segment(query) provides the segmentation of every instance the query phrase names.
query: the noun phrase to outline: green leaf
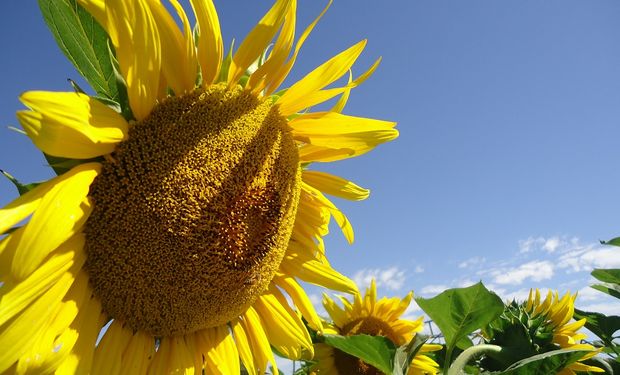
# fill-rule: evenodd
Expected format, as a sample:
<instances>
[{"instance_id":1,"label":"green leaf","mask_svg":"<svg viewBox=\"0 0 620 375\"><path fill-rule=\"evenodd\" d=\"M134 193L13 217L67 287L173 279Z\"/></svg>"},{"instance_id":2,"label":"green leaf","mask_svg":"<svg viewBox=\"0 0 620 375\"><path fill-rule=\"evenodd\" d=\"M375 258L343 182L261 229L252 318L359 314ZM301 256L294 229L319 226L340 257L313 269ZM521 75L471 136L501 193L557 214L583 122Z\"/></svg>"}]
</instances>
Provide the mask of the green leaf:
<instances>
[{"instance_id":1,"label":"green leaf","mask_svg":"<svg viewBox=\"0 0 620 375\"><path fill-rule=\"evenodd\" d=\"M591 285L592 288L600 291L607 294L619 299L620 299L620 286L613 286L598 284L594 284L596 285Z\"/></svg>"},{"instance_id":2,"label":"green leaf","mask_svg":"<svg viewBox=\"0 0 620 375\"><path fill-rule=\"evenodd\" d=\"M485 326L499 316L504 311L504 303L496 294L487 290L481 282L466 288L449 289L430 299L416 298L416 302L429 316L440 329L446 339L446 357L444 363L444 373L451 362L453 349L457 346L463 349L473 345L467 335Z\"/></svg>"},{"instance_id":3,"label":"green leaf","mask_svg":"<svg viewBox=\"0 0 620 375\"><path fill-rule=\"evenodd\" d=\"M322 337L324 343L344 352L360 359L386 374L392 374L394 369L393 359L397 351L396 347L388 338L381 336L371 336L363 335L346 336L334 335L325 335Z\"/></svg>"},{"instance_id":4,"label":"green leaf","mask_svg":"<svg viewBox=\"0 0 620 375\"><path fill-rule=\"evenodd\" d=\"M91 15L73 0L38 0L39 6L46 22L62 51L99 95L118 102L119 89L118 82L114 73L110 51L108 47L109 39L105 31L94 19Z\"/></svg>"},{"instance_id":5,"label":"green leaf","mask_svg":"<svg viewBox=\"0 0 620 375\"><path fill-rule=\"evenodd\" d=\"M394 358L394 366L393 375L404 375L408 373L409 366L416 355L428 339L428 336L416 334L409 343L398 348L397 349Z\"/></svg>"},{"instance_id":6,"label":"green leaf","mask_svg":"<svg viewBox=\"0 0 620 375\"><path fill-rule=\"evenodd\" d=\"M504 371L493 373L499 375L528 375L551 374L555 374L570 364L575 362L584 356L589 351L565 349L560 349L533 356L517 362Z\"/></svg>"},{"instance_id":7,"label":"green leaf","mask_svg":"<svg viewBox=\"0 0 620 375\"><path fill-rule=\"evenodd\" d=\"M416 298L416 302L429 316L440 329L444 336L448 347L452 347L458 343L464 344L468 334L483 327L501 314L504 309L504 303L496 294L487 290L481 282L472 286L447 290L432 299Z\"/></svg>"},{"instance_id":8,"label":"green leaf","mask_svg":"<svg viewBox=\"0 0 620 375\"><path fill-rule=\"evenodd\" d=\"M23 184L20 182L13 176L7 172L3 170L0 170L0 173L3 175L16 186L17 189L19 194L22 195L28 192L33 189L41 183L39 182L37 183Z\"/></svg>"},{"instance_id":9,"label":"green leaf","mask_svg":"<svg viewBox=\"0 0 620 375\"><path fill-rule=\"evenodd\" d=\"M600 243L605 245L620 246L620 237L616 237L608 241L599 241Z\"/></svg>"},{"instance_id":10,"label":"green leaf","mask_svg":"<svg viewBox=\"0 0 620 375\"><path fill-rule=\"evenodd\" d=\"M591 273L591 275L600 281L607 283L617 284L620 285L620 269L594 269ZM617 255L620 256L620 251Z\"/></svg>"}]
</instances>

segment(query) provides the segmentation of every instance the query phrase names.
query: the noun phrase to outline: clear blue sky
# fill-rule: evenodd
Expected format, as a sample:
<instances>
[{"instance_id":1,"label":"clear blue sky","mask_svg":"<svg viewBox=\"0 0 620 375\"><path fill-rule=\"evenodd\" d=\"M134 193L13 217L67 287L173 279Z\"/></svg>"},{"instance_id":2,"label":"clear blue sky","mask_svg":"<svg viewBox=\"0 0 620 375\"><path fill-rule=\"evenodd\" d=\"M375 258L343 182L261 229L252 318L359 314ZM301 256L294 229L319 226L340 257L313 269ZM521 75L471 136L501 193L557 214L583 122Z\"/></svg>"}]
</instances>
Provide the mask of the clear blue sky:
<instances>
[{"instance_id":1,"label":"clear blue sky","mask_svg":"<svg viewBox=\"0 0 620 375\"><path fill-rule=\"evenodd\" d=\"M328 253L335 267L360 281L372 274L380 276L380 294L404 294L409 288L425 296L442 287L460 286L481 279L505 296L519 295L532 286L586 291L591 267L620 267L620 252L598 246L596 241L620 235L619 158L620 114L620 2L613 0L585 1L577 0L461 1L401 0L397 1L337 0L305 44L292 78L297 79L322 62L364 37L370 41L355 70L359 74L381 55L384 61L373 77L353 93L346 113L398 121L401 138L360 158L316 167L351 179L373 191L366 202L337 202L355 226L357 243L348 247L335 227L327 241ZM2 86L0 93L0 166L26 182L50 177L44 162L27 138L4 127L17 124L14 114L21 106L16 98L24 90L71 90L65 79L79 76L57 48L40 15L35 1L7 0L0 7L4 16L0 28ZM221 1L216 1L226 42L243 38L270 5L267 1ZM300 27L305 27L321 10L326 1L299 0ZM582 305L620 311L610 300L582 291ZM0 203L7 204L16 194L9 181L0 181Z\"/></svg>"}]
</instances>

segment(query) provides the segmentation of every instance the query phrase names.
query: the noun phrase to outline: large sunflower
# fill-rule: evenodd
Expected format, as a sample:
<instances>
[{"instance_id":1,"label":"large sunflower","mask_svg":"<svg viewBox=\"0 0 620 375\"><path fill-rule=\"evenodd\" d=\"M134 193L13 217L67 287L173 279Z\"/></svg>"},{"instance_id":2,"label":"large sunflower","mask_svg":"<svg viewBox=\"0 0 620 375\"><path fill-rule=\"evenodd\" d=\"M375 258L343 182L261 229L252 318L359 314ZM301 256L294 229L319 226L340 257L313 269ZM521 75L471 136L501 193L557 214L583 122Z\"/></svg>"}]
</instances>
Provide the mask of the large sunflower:
<instances>
[{"instance_id":1,"label":"large sunflower","mask_svg":"<svg viewBox=\"0 0 620 375\"><path fill-rule=\"evenodd\" d=\"M353 294L353 304L345 298L340 298L343 308L325 294L322 303L334 323L324 325L324 333L338 334L345 336L364 334L375 336L385 336L398 346L406 345L423 326L423 316L416 320L401 319L401 315L405 312L409 305L413 296L411 292L401 299L397 297L377 299L375 279L373 279L369 288L363 297L359 292ZM355 374L374 375L382 374L379 370L361 360L325 344L315 344L315 364L313 369L317 374L334 375L351 375ZM425 374L437 374L439 365L425 353L440 350L443 346L434 344L424 344L410 364L408 374L412 375Z\"/></svg>"},{"instance_id":2,"label":"large sunflower","mask_svg":"<svg viewBox=\"0 0 620 375\"><path fill-rule=\"evenodd\" d=\"M483 335L488 343L497 345L507 348L517 348L518 350L509 349L498 355L491 353L482 362L483 367L488 370L497 371L502 370L514 363L525 358L559 349L570 349L590 351L581 358L562 369L557 373L563 375L575 375L575 372L605 372L601 369L581 362L594 356L599 352L591 345L580 342L588 336L582 332L578 332L586 322L586 318L572 322L574 312L574 303L577 295L566 294L560 298L559 293L549 291L545 299L541 300L540 289L530 290L528 300L521 303L514 301L506 306L502 315L489 324L483 331Z\"/></svg>"},{"instance_id":3,"label":"large sunflower","mask_svg":"<svg viewBox=\"0 0 620 375\"><path fill-rule=\"evenodd\" d=\"M307 169L311 162L330 162L359 155L398 136L394 123L340 114L351 90L369 76L376 66L342 86L326 88L347 73L364 48L365 40L333 57L287 89L277 91L292 68L300 48L323 13L305 29L294 46L296 0L278 0L234 52L225 59L218 18L212 0L192 0L198 38L177 0L169 0L180 20L181 28L160 0L81 0L77 1L103 26L110 38L130 104L121 113L84 93L26 92L20 99L30 109L17 113L21 124L35 145L47 155L82 161L69 171L43 183L0 210L0 233L6 234L0 243L0 372L119 373L239 373L240 361L251 374L262 373L269 362L275 367L272 347L289 358L312 357L313 347L301 316L315 329L321 329L321 322L298 280L345 292L356 292L355 284L328 266L322 242L332 215L350 242L354 239L350 223L323 193L354 200L366 199L368 191L342 178ZM340 96L332 110L311 113L310 107ZM98 338L105 324L109 323L100 342ZM265 58L264 52L275 38L274 44Z\"/></svg>"}]
</instances>

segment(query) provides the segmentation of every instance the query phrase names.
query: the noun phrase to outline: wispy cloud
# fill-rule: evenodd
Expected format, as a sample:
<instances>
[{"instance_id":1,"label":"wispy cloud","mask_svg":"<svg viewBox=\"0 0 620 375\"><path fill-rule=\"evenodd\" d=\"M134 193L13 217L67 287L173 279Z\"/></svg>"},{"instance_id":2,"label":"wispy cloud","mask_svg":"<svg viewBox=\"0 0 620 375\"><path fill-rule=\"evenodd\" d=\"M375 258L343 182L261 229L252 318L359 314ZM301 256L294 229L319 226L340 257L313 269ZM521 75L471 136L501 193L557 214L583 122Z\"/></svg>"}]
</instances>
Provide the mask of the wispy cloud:
<instances>
[{"instance_id":1,"label":"wispy cloud","mask_svg":"<svg viewBox=\"0 0 620 375\"><path fill-rule=\"evenodd\" d=\"M520 265L511 269L500 269L492 271L493 281L498 284L517 285L522 284L525 280L540 281L552 278L554 274L554 265L549 261L532 261Z\"/></svg>"},{"instance_id":2,"label":"wispy cloud","mask_svg":"<svg viewBox=\"0 0 620 375\"><path fill-rule=\"evenodd\" d=\"M471 268L482 264L482 263L486 262L486 258L477 256L475 257L469 258L462 262L457 266L460 268Z\"/></svg>"},{"instance_id":3,"label":"wispy cloud","mask_svg":"<svg viewBox=\"0 0 620 375\"><path fill-rule=\"evenodd\" d=\"M425 296L434 296L440 293L449 288L449 286L444 284L430 284L432 285L427 285L423 287L419 290L419 294Z\"/></svg>"},{"instance_id":4,"label":"wispy cloud","mask_svg":"<svg viewBox=\"0 0 620 375\"><path fill-rule=\"evenodd\" d=\"M574 272L584 271L588 271L594 268L616 268L620 267L620 248L614 247L594 245L590 245L590 246L572 249L569 251L561 255L558 265L561 268L568 268Z\"/></svg>"},{"instance_id":5,"label":"wispy cloud","mask_svg":"<svg viewBox=\"0 0 620 375\"><path fill-rule=\"evenodd\" d=\"M400 269L397 267L390 267L383 269L379 268L373 269L363 269L357 272L353 277L353 279L361 290L362 289L366 288L374 277L378 288L385 288L389 290L398 290L403 288L406 277L405 271ZM423 272L422 268L419 272Z\"/></svg>"}]
</instances>

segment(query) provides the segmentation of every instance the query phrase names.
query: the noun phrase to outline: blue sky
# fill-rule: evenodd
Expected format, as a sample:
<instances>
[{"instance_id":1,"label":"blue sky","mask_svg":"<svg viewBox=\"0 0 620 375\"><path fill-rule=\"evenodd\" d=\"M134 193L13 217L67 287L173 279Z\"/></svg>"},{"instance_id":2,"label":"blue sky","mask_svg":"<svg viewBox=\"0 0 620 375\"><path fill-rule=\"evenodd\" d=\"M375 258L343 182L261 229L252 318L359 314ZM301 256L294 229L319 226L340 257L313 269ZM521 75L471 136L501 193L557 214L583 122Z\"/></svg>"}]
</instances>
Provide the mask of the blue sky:
<instances>
[{"instance_id":1,"label":"blue sky","mask_svg":"<svg viewBox=\"0 0 620 375\"><path fill-rule=\"evenodd\" d=\"M620 111L620 2L611 0L587 1L567 0L471 1L391 1L380 7L376 1L337 0L305 44L289 83L299 78L325 60L363 38L369 38L368 47L353 71L360 74L380 55L384 60L375 75L352 93L346 112L350 114L398 121L401 138L362 157L314 168L346 177L372 190L371 198L361 203L335 200L351 220L357 233L354 246L347 245L335 226L327 240L328 254L334 267L361 282L378 276L380 294L403 295L412 288L417 295L430 296L447 287L463 286L481 280L506 298L523 295L531 286L581 292L577 305L610 313L620 311L619 304L597 292L588 291L589 271L595 267L620 268L620 251L598 245L598 240L620 236L618 221L620 176L617 172ZM0 28L2 87L0 94L0 166L26 183L52 176L29 139L5 127L18 125L13 113L22 107L16 97L25 90L71 90L66 78L80 81L77 73L57 48L42 19L34 1L7 1L0 6L5 16ZM242 39L269 6L270 2L216 1L226 42ZM299 23L303 28L321 11L325 1L299 0ZM0 181L0 204L7 203L17 195L9 181ZM319 291L311 292L318 302Z\"/></svg>"}]
</instances>

